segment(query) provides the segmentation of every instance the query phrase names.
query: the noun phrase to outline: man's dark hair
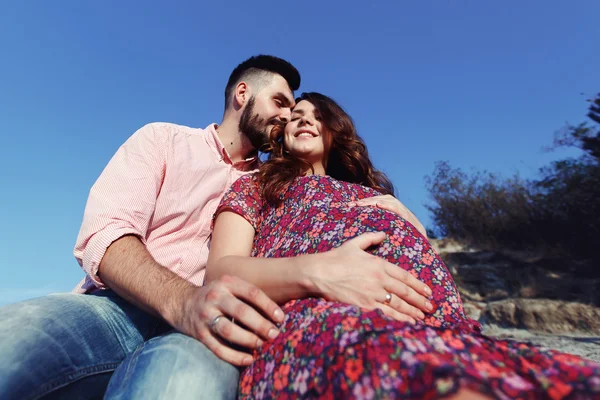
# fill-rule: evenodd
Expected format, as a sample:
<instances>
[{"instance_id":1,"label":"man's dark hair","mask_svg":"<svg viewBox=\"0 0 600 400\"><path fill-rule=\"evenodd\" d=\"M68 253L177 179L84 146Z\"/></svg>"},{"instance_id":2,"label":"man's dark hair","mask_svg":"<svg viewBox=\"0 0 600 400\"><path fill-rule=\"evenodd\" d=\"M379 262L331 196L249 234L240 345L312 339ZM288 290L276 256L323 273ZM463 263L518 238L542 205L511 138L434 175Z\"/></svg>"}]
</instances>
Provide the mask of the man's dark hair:
<instances>
[{"instance_id":1,"label":"man's dark hair","mask_svg":"<svg viewBox=\"0 0 600 400\"><path fill-rule=\"evenodd\" d=\"M237 84L242 81L248 82L252 87L255 93L271 82L272 74L277 74L282 76L287 82L292 92L299 88L301 80L298 70L290 63L278 57L267 55L258 55L252 57L238 65L231 74L225 89L225 110L227 110L233 91Z\"/></svg>"}]
</instances>

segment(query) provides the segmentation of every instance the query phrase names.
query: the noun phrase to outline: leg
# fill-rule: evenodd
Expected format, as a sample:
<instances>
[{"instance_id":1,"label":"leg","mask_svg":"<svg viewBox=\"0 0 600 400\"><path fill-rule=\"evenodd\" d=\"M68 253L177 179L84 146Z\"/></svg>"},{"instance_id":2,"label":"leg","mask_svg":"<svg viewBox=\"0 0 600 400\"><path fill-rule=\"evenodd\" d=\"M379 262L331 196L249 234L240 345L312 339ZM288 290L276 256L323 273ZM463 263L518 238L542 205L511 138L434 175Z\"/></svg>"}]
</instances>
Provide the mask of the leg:
<instances>
[{"instance_id":1,"label":"leg","mask_svg":"<svg viewBox=\"0 0 600 400\"><path fill-rule=\"evenodd\" d=\"M112 292L102 292L97 295L62 294L50 295L0 308L0 391L5 399L25 399L38 398L46 395L62 393L61 398L91 398L101 396L110 376L119 363L149 335L155 334L161 323L125 301Z\"/></svg>"},{"instance_id":2,"label":"leg","mask_svg":"<svg viewBox=\"0 0 600 400\"><path fill-rule=\"evenodd\" d=\"M473 391L469 389L459 389L458 392L448 397L447 396L447 400L492 400L492 398L486 395Z\"/></svg>"},{"instance_id":3,"label":"leg","mask_svg":"<svg viewBox=\"0 0 600 400\"><path fill-rule=\"evenodd\" d=\"M200 342L188 336L173 331L161 336L156 337L140 345L137 350L122 363L115 372L107 389L105 399L115 400L138 399L235 399L237 395L239 374L238 369L232 365L221 360Z\"/></svg>"}]
</instances>

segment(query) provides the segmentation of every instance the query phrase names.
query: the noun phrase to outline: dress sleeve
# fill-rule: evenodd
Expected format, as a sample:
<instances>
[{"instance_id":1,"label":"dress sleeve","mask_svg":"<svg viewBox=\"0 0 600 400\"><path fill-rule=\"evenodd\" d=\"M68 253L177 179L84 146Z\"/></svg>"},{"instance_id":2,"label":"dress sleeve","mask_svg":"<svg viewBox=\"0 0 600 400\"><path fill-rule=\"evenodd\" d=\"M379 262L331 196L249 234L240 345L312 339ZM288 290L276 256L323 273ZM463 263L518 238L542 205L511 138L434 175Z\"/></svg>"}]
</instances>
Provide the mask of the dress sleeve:
<instances>
[{"instance_id":1,"label":"dress sleeve","mask_svg":"<svg viewBox=\"0 0 600 400\"><path fill-rule=\"evenodd\" d=\"M213 218L213 226L216 219L220 212L225 211L231 211L241 216L249 222L253 227L257 231L261 224L263 219L263 200L261 196L260 186L257 175L253 173L243 176L234 182L221 201L217 209Z\"/></svg>"}]
</instances>

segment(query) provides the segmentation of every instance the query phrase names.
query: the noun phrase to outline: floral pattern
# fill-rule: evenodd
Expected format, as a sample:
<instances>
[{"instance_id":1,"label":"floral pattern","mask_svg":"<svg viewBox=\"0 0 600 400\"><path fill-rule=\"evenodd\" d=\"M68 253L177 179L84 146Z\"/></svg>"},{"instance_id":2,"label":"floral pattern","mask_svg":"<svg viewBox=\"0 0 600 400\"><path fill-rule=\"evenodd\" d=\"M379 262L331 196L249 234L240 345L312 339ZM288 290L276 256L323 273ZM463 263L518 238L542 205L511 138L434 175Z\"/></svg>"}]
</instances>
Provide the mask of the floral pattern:
<instances>
[{"instance_id":1,"label":"floral pattern","mask_svg":"<svg viewBox=\"0 0 600 400\"><path fill-rule=\"evenodd\" d=\"M290 301L281 307L286 314L279 336L255 353L255 362L241 374L239 398L272 398L285 399L308 398L353 398L360 399L383 398L430 399L455 393L459 388L467 388L501 399L523 399L600 398L600 365L578 357L518 342L492 339L482 335L479 323L467 317L451 274L429 243L411 224L394 214L375 207L348 206L349 202L381 194L372 189L322 176L306 176L295 179L283 196L281 206L273 207L262 200L257 177L252 173L239 179L226 194L217 211L227 209L244 217L255 229L253 257L285 257L328 251L365 232L385 231L388 237L371 252L408 271L431 288L434 311L415 326L390 319L378 310L369 311L350 305L313 298Z\"/></svg>"}]
</instances>

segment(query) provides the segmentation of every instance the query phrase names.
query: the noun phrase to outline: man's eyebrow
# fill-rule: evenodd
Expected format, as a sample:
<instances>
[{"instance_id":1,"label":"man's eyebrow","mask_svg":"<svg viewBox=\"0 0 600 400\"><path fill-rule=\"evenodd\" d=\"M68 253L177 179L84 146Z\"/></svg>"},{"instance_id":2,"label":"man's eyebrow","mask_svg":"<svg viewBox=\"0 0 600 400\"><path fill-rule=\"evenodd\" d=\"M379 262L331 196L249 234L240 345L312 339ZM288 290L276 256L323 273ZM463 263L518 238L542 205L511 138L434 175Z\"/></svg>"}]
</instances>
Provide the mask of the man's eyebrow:
<instances>
[{"instance_id":1,"label":"man's eyebrow","mask_svg":"<svg viewBox=\"0 0 600 400\"><path fill-rule=\"evenodd\" d=\"M279 98L284 104L286 106L290 107L292 106L294 102L287 96L282 92L277 92L275 95L275 97Z\"/></svg>"}]
</instances>

